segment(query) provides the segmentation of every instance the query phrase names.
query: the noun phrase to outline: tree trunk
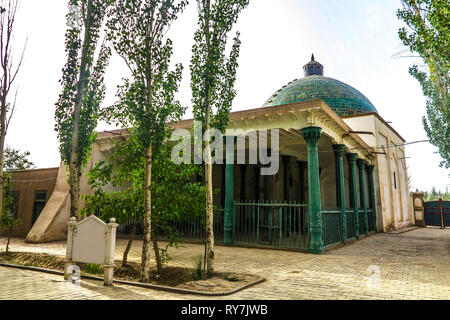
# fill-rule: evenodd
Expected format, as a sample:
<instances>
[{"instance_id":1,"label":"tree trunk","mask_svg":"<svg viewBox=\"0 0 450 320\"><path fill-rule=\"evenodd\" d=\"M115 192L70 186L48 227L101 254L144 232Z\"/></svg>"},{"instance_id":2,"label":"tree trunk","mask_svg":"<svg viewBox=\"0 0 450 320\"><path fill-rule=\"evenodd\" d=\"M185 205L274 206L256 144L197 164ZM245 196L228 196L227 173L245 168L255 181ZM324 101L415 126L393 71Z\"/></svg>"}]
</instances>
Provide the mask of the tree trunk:
<instances>
[{"instance_id":1,"label":"tree trunk","mask_svg":"<svg viewBox=\"0 0 450 320\"><path fill-rule=\"evenodd\" d=\"M11 235L9 235L8 238L5 252L7 253L5 254L8 254L9 248L9 246Z\"/></svg>"},{"instance_id":2,"label":"tree trunk","mask_svg":"<svg viewBox=\"0 0 450 320\"><path fill-rule=\"evenodd\" d=\"M135 237L136 230L137 226L137 222L135 221L134 220L132 227L127 245L127 246L124 252L123 257L122 263L122 267L126 267L127 265L127 261L128 255Z\"/></svg>"},{"instance_id":3,"label":"tree trunk","mask_svg":"<svg viewBox=\"0 0 450 320\"><path fill-rule=\"evenodd\" d=\"M152 158L152 147L151 145L146 149L145 160L145 174L144 195L145 199L144 218L144 235L143 239L142 260L142 264L141 281L145 283L149 283L150 269L151 241L151 180Z\"/></svg>"},{"instance_id":4,"label":"tree trunk","mask_svg":"<svg viewBox=\"0 0 450 320\"><path fill-rule=\"evenodd\" d=\"M11 240L12 232L12 226L9 231L7 243L6 248L6 254L8 254L9 250L10 238Z\"/></svg>"},{"instance_id":5,"label":"tree trunk","mask_svg":"<svg viewBox=\"0 0 450 320\"><path fill-rule=\"evenodd\" d=\"M83 99L89 76L89 66L92 62L89 61L93 60L89 56L89 45L91 41L91 32L90 28L92 2L90 0L87 6L87 16L84 33L84 38L82 47L80 68L80 72L77 86L77 90L73 115L73 126L71 144L71 150L69 162L69 171L70 179L69 179L71 203L70 212L71 217L78 217L80 197L80 182L81 168L79 168L79 131L81 111Z\"/></svg>"},{"instance_id":6,"label":"tree trunk","mask_svg":"<svg viewBox=\"0 0 450 320\"><path fill-rule=\"evenodd\" d=\"M85 87L84 83L86 80L86 71L85 73L86 64L82 62L78 87L75 106L73 115L74 115L72 136L71 145L71 149L69 165L69 174L70 178L69 181L70 189L69 191L71 199L70 213L71 217L75 217L78 218L79 203L80 197L80 174L81 170L79 167L78 151L79 137L79 130L80 116L82 104L82 96L84 95L84 91Z\"/></svg>"},{"instance_id":7,"label":"tree trunk","mask_svg":"<svg viewBox=\"0 0 450 320\"><path fill-rule=\"evenodd\" d=\"M4 155L3 157L4 151L4 139L2 138L0 138L0 215L4 214L3 213L3 203L4 183L4 178L3 169Z\"/></svg>"},{"instance_id":8,"label":"tree trunk","mask_svg":"<svg viewBox=\"0 0 450 320\"><path fill-rule=\"evenodd\" d=\"M206 272L204 272L203 277L205 278L213 273L214 269L214 242L213 219L213 201L212 160L210 144L210 136L208 136L205 142L205 176L206 198L206 240L205 247L206 255L205 259L206 267ZM210 21L210 13L211 7L210 0L206 0L203 4L205 19L204 33L208 55L206 64L207 68L210 65L209 60L213 58L211 51L211 40L210 38L211 34L209 29ZM211 114L210 98L211 92L211 80L208 73L206 76L206 86L205 91L206 95L205 100L205 131L209 132L210 128Z\"/></svg>"},{"instance_id":9,"label":"tree trunk","mask_svg":"<svg viewBox=\"0 0 450 320\"><path fill-rule=\"evenodd\" d=\"M23 60L23 52L15 72L13 69L13 56L11 51L13 35L13 27L15 20L18 1L11 1L4 3L2 0L2 15L0 23L0 27L2 36L0 38L0 63L2 70L1 80L0 107L0 214L3 214L3 209L4 197L3 193L4 179L4 174L3 170L4 166L4 153L5 141L9 122L14 111L14 104L9 111L11 115L7 121L7 109L8 105L7 97Z\"/></svg>"},{"instance_id":10,"label":"tree trunk","mask_svg":"<svg viewBox=\"0 0 450 320\"><path fill-rule=\"evenodd\" d=\"M75 217L78 219L79 197L79 176L77 172L78 170L76 163L77 163L77 156L72 156L71 154L71 158L69 166L69 185L70 189L69 190L71 202L70 211L70 215L71 217ZM71 152L74 153L76 152Z\"/></svg>"},{"instance_id":11,"label":"tree trunk","mask_svg":"<svg viewBox=\"0 0 450 320\"><path fill-rule=\"evenodd\" d=\"M9 77L10 74L7 67L8 63L9 56L9 52L4 52L1 57L3 63L3 73L2 77L3 79L1 96L0 122L0 214L3 214L3 199L4 175L3 171L4 161L4 148L7 128L6 127L7 100ZM8 36L6 42L7 40L7 48L9 44L10 36ZM3 49L3 39L1 44ZM4 26L2 22L2 31Z\"/></svg>"},{"instance_id":12,"label":"tree trunk","mask_svg":"<svg viewBox=\"0 0 450 320\"><path fill-rule=\"evenodd\" d=\"M2 94L3 96L1 101L0 120L0 215L3 214L3 201L4 195L3 197L4 181L4 174L3 170L4 164L4 150L6 134L6 93L5 90ZM7 77L5 74L4 78L6 79ZM4 84L2 85L5 85L5 81Z\"/></svg>"},{"instance_id":13,"label":"tree trunk","mask_svg":"<svg viewBox=\"0 0 450 320\"><path fill-rule=\"evenodd\" d=\"M159 248L157 240L152 237L153 246L155 254L155 258L157 266L157 270L159 276L160 275L162 274L162 264L160 255Z\"/></svg>"},{"instance_id":14,"label":"tree trunk","mask_svg":"<svg viewBox=\"0 0 450 320\"><path fill-rule=\"evenodd\" d=\"M205 164L205 175L206 197L206 274L204 274L204 278L210 275L214 272L214 243L213 220L213 192L212 169L212 161L210 143L210 136L208 136L205 142L205 157L206 155ZM206 132L209 132L210 128L210 108L208 108L206 112Z\"/></svg>"}]
</instances>

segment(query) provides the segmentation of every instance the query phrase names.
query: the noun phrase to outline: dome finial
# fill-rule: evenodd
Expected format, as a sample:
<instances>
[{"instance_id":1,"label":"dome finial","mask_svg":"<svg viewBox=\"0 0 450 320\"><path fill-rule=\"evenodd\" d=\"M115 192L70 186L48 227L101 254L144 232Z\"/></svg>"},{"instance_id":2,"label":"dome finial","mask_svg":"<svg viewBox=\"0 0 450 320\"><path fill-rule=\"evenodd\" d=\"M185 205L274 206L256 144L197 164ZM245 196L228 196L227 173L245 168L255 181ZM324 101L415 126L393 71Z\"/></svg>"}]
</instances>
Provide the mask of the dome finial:
<instances>
[{"instance_id":1,"label":"dome finial","mask_svg":"<svg viewBox=\"0 0 450 320\"><path fill-rule=\"evenodd\" d=\"M323 71L323 65L316 61L315 60L314 54L312 54L311 59L311 61L303 67L304 71L304 77L314 75L323 76L324 72Z\"/></svg>"}]
</instances>

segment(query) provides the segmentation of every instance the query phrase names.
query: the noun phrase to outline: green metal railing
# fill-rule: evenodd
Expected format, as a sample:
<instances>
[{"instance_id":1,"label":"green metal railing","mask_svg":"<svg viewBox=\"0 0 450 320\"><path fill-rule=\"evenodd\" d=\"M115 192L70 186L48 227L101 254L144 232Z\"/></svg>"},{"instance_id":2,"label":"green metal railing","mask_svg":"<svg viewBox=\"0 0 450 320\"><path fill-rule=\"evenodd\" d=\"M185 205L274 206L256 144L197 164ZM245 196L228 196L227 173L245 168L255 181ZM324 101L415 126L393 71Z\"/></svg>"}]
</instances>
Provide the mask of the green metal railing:
<instances>
[{"instance_id":1,"label":"green metal railing","mask_svg":"<svg viewBox=\"0 0 450 320\"><path fill-rule=\"evenodd\" d=\"M197 217L175 222L169 222L168 226L178 233L181 238L188 240L203 241L205 238L205 223L204 217ZM219 243L223 242L224 232L224 209L216 209L214 212L214 222L213 226L214 230L215 241ZM125 235L130 233L131 227L134 222L133 218L119 225L118 234L123 234ZM138 221L136 232L137 236L143 235L143 223ZM163 232L159 232L156 236L163 237L168 236Z\"/></svg>"},{"instance_id":2,"label":"green metal railing","mask_svg":"<svg viewBox=\"0 0 450 320\"><path fill-rule=\"evenodd\" d=\"M307 229L308 231L307 205L290 202L271 203L255 202L235 202L235 209L234 244L253 246L270 246L303 250L308 248Z\"/></svg>"},{"instance_id":3,"label":"green metal railing","mask_svg":"<svg viewBox=\"0 0 450 320\"><path fill-rule=\"evenodd\" d=\"M374 222L375 220L373 214L374 216L374 213L372 209L367 209L368 223L369 231L375 231L375 227Z\"/></svg>"},{"instance_id":4,"label":"green metal railing","mask_svg":"<svg viewBox=\"0 0 450 320\"><path fill-rule=\"evenodd\" d=\"M346 209L347 227L347 239L351 239L351 238L355 237L355 221L354 216L355 218L354 210L352 209Z\"/></svg>"},{"instance_id":5,"label":"green metal railing","mask_svg":"<svg viewBox=\"0 0 450 320\"><path fill-rule=\"evenodd\" d=\"M359 214L359 234L362 235L366 233L365 229L365 225L364 210L360 209L358 210Z\"/></svg>"},{"instance_id":6,"label":"green metal railing","mask_svg":"<svg viewBox=\"0 0 450 320\"><path fill-rule=\"evenodd\" d=\"M328 209L322 210L322 218L323 240L324 246L331 245L342 241L341 215L340 209Z\"/></svg>"},{"instance_id":7,"label":"green metal railing","mask_svg":"<svg viewBox=\"0 0 450 320\"><path fill-rule=\"evenodd\" d=\"M196 240L203 241L205 238L205 221L204 217L198 217L196 218L179 222L173 222L168 224L172 227L175 228L182 238L186 240ZM215 242L219 243L223 242L224 232L224 209L216 209L214 211L213 226Z\"/></svg>"},{"instance_id":8,"label":"green metal railing","mask_svg":"<svg viewBox=\"0 0 450 320\"><path fill-rule=\"evenodd\" d=\"M270 203L266 202L235 202L233 219L233 244L254 247L266 246L299 250L307 250L309 246L309 228L308 205L291 202ZM324 208L322 212L322 237L324 247L342 242L341 212L340 208ZM182 238L186 240L203 241L205 237L205 230L204 217L198 217L170 223L169 226L176 230ZM216 243L224 243L224 209L215 209L214 214L214 233ZM354 209L346 208L347 234L348 239L355 237L355 220ZM118 234L129 234L133 221L130 220L119 225ZM358 210L359 218L359 233L365 235L364 210ZM373 209L367 209L368 218L370 231L375 230L373 214ZM136 235L143 235L142 223L138 221ZM163 238L167 235L161 232L157 235Z\"/></svg>"}]
</instances>

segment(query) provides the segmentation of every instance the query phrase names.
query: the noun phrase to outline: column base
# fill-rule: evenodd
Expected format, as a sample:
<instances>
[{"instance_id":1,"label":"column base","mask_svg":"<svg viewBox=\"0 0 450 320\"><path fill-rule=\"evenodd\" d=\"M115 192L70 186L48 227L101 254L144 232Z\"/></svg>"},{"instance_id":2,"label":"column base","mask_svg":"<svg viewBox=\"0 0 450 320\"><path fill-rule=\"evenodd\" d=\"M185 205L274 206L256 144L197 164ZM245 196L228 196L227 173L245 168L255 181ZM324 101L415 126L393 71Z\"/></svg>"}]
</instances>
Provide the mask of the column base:
<instances>
[{"instance_id":1,"label":"column base","mask_svg":"<svg viewBox=\"0 0 450 320\"><path fill-rule=\"evenodd\" d=\"M73 270L69 270L69 267L75 264L71 261L66 260L64 266L64 280L68 280L71 275L73 274Z\"/></svg>"},{"instance_id":2,"label":"column base","mask_svg":"<svg viewBox=\"0 0 450 320\"><path fill-rule=\"evenodd\" d=\"M324 248L311 248L307 250L308 253L317 254L322 254L326 251L325 250Z\"/></svg>"},{"instance_id":3,"label":"column base","mask_svg":"<svg viewBox=\"0 0 450 320\"><path fill-rule=\"evenodd\" d=\"M232 230L226 230L224 233L224 246L232 246L233 244L233 237Z\"/></svg>"},{"instance_id":4,"label":"column base","mask_svg":"<svg viewBox=\"0 0 450 320\"><path fill-rule=\"evenodd\" d=\"M325 252L325 251L322 239L322 236L321 233L319 237L315 237L315 239L310 239L310 243L308 251L310 253L317 254L321 254Z\"/></svg>"},{"instance_id":5,"label":"column base","mask_svg":"<svg viewBox=\"0 0 450 320\"><path fill-rule=\"evenodd\" d=\"M104 286L112 286L113 284L113 276L114 266L104 266Z\"/></svg>"}]
</instances>

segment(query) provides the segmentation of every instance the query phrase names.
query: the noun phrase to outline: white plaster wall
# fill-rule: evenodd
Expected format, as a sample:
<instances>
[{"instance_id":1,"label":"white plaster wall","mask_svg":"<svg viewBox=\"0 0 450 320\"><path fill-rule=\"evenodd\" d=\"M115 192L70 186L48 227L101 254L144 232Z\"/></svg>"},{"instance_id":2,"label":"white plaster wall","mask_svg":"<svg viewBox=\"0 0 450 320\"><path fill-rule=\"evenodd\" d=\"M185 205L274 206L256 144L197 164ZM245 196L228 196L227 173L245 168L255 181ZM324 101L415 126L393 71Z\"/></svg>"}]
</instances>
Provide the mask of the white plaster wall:
<instances>
[{"instance_id":1,"label":"white plaster wall","mask_svg":"<svg viewBox=\"0 0 450 320\"><path fill-rule=\"evenodd\" d=\"M359 135L369 146L375 147L377 152L384 152L387 154L378 154L376 162L375 177L374 177L377 202L379 206L377 211L379 227L386 231L409 226L414 224L414 214L411 202L410 192L408 182L408 175L404 149L403 145L404 141L387 125L375 115L365 115L358 117L354 117L343 119L354 131L370 131L374 135L364 134ZM396 176L396 187L394 183L394 171ZM390 146L386 148L380 148L381 145Z\"/></svg>"}]
</instances>

